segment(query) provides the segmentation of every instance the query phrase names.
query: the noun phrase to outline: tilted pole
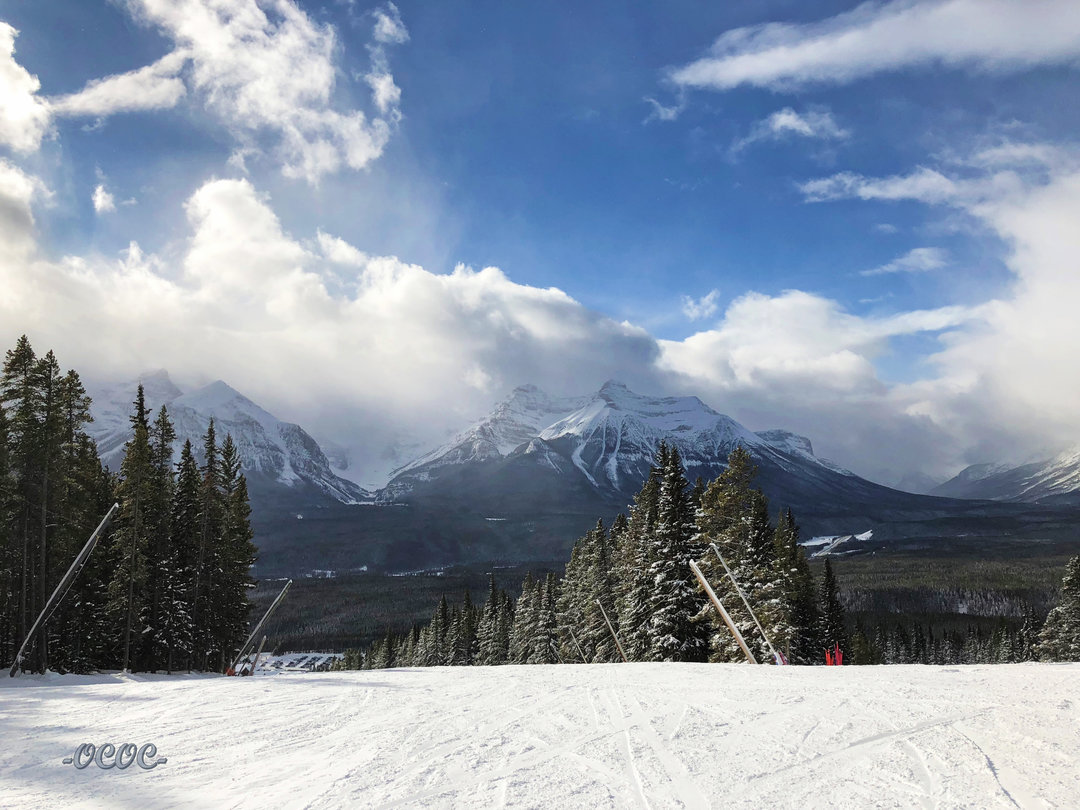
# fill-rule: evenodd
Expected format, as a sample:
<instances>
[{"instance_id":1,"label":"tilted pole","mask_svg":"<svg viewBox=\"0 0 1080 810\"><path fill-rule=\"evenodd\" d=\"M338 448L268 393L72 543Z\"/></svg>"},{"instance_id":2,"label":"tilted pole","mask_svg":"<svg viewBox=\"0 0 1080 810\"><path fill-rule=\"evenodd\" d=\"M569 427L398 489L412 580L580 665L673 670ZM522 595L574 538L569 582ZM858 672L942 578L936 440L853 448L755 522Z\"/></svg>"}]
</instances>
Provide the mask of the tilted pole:
<instances>
[{"instance_id":1,"label":"tilted pole","mask_svg":"<svg viewBox=\"0 0 1080 810\"><path fill-rule=\"evenodd\" d=\"M596 603L600 608L601 612L609 630L615 642L619 652L625 663L629 663L628 659L624 651L616 633L599 599L595 599Z\"/></svg>"},{"instance_id":2,"label":"tilted pole","mask_svg":"<svg viewBox=\"0 0 1080 810\"><path fill-rule=\"evenodd\" d=\"M719 550L715 544L710 544L714 552L722 565L727 576L738 593L761 635L777 663L786 663L786 659L777 652L764 630L751 607L747 598L721 555Z\"/></svg>"},{"instance_id":3,"label":"tilted pole","mask_svg":"<svg viewBox=\"0 0 1080 810\"><path fill-rule=\"evenodd\" d=\"M568 628L569 633L581 657L583 663L588 663L588 662L577 640L575 635L573 633L572 629Z\"/></svg>"},{"instance_id":4,"label":"tilted pole","mask_svg":"<svg viewBox=\"0 0 1080 810\"><path fill-rule=\"evenodd\" d=\"M120 507L118 503L114 503L104 518L92 534L63 577L34 623L19 649L9 672L10 677L14 677L21 666L25 650L39 627L49 620L63 599L74 580L78 575L96 545L101 534L105 531Z\"/></svg>"},{"instance_id":5,"label":"tilted pole","mask_svg":"<svg viewBox=\"0 0 1080 810\"><path fill-rule=\"evenodd\" d=\"M749 662L753 664L758 663L746 644L741 634L710 585L695 562L691 560L689 565L723 620Z\"/></svg>"},{"instance_id":6,"label":"tilted pole","mask_svg":"<svg viewBox=\"0 0 1080 810\"><path fill-rule=\"evenodd\" d=\"M262 618L254 628L246 641L237 654L230 668L234 672L239 662L253 642L263 625L281 602L292 583L291 579L286 582L282 590L270 606Z\"/></svg>"}]
</instances>

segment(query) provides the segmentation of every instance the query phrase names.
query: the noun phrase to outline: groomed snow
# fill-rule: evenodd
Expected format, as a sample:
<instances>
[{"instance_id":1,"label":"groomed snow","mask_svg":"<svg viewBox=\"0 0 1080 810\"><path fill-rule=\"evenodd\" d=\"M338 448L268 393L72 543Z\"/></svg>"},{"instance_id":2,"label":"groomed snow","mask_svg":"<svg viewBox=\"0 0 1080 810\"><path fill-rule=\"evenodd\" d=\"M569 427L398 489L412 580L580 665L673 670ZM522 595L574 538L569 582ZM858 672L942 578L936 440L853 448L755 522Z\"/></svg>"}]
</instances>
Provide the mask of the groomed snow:
<instances>
[{"instance_id":1,"label":"groomed snow","mask_svg":"<svg viewBox=\"0 0 1080 810\"><path fill-rule=\"evenodd\" d=\"M1080 781L1080 665L917 666L816 668L646 664L418 669L237 678L176 676L5 678L0 691L0 805L24 808L123 807L680 807L1076 807ZM168 762L153 770L79 770L60 762L84 742L154 742Z\"/></svg>"}]
</instances>

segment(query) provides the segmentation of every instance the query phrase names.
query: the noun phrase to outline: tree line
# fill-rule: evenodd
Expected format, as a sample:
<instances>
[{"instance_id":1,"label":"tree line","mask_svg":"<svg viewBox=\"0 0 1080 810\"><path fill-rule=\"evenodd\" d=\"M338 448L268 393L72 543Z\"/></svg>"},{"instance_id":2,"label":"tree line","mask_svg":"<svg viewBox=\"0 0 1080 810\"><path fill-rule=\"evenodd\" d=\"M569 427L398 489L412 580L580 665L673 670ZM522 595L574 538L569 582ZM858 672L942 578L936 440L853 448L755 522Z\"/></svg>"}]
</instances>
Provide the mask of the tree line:
<instances>
[{"instance_id":1,"label":"tree line","mask_svg":"<svg viewBox=\"0 0 1080 810\"><path fill-rule=\"evenodd\" d=\"M799 529L791 510L781 510L773 522L766 496L752 484L757 471L742 447L730 453L727 469L709 485L688 483L677 449L661 443L648 478L626 516L618 514L609 531L601 521L575 543L561 581L550 574L542 581L526 575L519 600L513 600L491 577L486 602L477 607L467 591L462 605L450 607L444 594L430 621L403 634L388 633L365 650L349 650L337 667L346 669L412 666L528 664L635 661L742 661L745 657L691 573L689 561L696 560L759 663L772 660L766 643L712 547L718 550L752 607L769 641L793 664L825 664L825 651L840 647L848 664L949 664L1010 663L1034 660L1080 660L1080 556L1067 564L1060 602L1043 622L1029 608L1021 624L1002 620L991 633L973 626L961 631L902 621L881 621L871 627L849 623L832 563L826 558L820 583L815 583L799 540Z\"/></svg>"},{"instance_id":2,"label":"tree line","mask_svg":"<svg viewBox=\"0 0 1080 810\"><path fill-rule=\"evenodd\" d=\"M444 596L429 622L402 635L389 633L365 651L349 650L342 668L402 666L578 662L653 661L743 661L743 654L701 590L688 562L697 561L759 662L771 660L769 648L712 549L715 544L745 594L772 645L793 663L824 663L826 649L848 646L845 615L836 578L827 560L821 585L815 582L798 541L799 529L790 510L781 511L773 523L766 496L752 484L757 471L748 453L739 447L730 454L727 469L710 484L689 484L677 449L661 442L649 476L626 515L618 515L608 530L601 521L575 543L561 581L549 574L542 582L527 575L516 603L491 580L484 606L474 606L468 593L462 606L450 608Z\"/></svg>"},{"instance_id":3,"label":"tree line","mask_svg":"<svg viewBox=\"0 0 1080 810\"><path fill-rule=\"evenodd\" d=\"M255 558L247 490L237 448L229 435L219 444L212 419L201 444L201 464L188 440L174 464L175 429L164 406L154 416L148 412L141 384L137 390L130 419L131 432L118 473L103 466L86 428L91 421L90 399L74 369L63 374L52 350L38 358L25 335L6 353L0 381L0 662L10 666L21 642L74 557L115 500L121 510L49 623L38 631L23 667L40 671L82 672L122 668L136 671L224 669L228 657L244 639L249 609L250 568Z\"/></svg>"}]
</instances>

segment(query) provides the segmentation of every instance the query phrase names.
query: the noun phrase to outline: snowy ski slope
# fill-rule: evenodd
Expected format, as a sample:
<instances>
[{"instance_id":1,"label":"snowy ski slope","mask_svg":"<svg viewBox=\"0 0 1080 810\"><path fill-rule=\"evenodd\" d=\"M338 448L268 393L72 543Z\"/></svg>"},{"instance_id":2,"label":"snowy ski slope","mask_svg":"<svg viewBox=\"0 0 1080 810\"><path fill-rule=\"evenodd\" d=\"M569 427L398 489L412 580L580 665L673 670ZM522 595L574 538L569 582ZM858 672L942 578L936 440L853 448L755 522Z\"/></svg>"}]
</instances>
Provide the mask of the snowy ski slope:
<instances>
[{"instance_id":1,"label":"snowy ski slope","mask_svg":"<svg viewBox=\"0 0 1080 810\"><path fill-rule=\"evenodd\" d=\"M13 808L150 807L228 808L233 807L581 807L791 807L1064 808L1080 806L1080 665L916 666L820 668L639 664L418 669L339 673L285 674L251 678L164 676L21 677L0 687L0 805ZM169 761L153 770L78 770L60 761L84 742L154 742Z\"/></svg>"}]
</instances>

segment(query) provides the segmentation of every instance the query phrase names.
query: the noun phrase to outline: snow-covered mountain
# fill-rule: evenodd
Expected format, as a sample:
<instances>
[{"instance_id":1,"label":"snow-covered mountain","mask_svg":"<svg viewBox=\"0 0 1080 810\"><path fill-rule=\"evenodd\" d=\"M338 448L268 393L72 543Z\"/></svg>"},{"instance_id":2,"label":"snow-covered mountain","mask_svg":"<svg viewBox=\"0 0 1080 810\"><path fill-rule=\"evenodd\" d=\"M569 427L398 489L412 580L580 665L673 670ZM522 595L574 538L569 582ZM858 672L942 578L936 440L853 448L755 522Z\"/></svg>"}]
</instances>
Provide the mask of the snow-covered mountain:
<instances>
[{"instance_id":1,"label":"snow-covered mountain","mask_svg":"<svg viewBox=\"0 0 1080 810\"><path fill-rule=\"evenodd\" d=\"M1030 503L1053 502L1080 502L1080 446L1071 448L1052 458L1016 466L993 464L972 465L934 490L932 494L958 498L1000 500Z\"/></svg>"},{"instance_id":2,"label":"snow-covered mountain","mask_svg":"<svg viewBox=\"0 0 1080 810\"><path fill-rule=\"evenodd\" d=\"M284 487L294 490L313 490L335 501L348 504L370 500L371 495L358 486L334 474L326 457L316 441L298 425L281 421L221 380L184 394L162 369L125 383L108 385L92 392L94 420L89 427L104 462L112 469L118 469L123 456L123 447L130 437L130 417L138 383L142 383L147 407L154 415L162 405L166 406L177 433L176 452L188 439L199 454L209 421L213 417L219 442L229 433L237 446L245 473L254 489Z\"/></svg>"},{"instance_id":3,"label":"snow-covered mountain","mask_svg":"<svg viewBox=\"0 0 1080 810\"><path fill-rule=\"evenodd\" d=\"M851 473L815 455L809 439L780 429L753 433L731 418L715 411L696 397L648 397L633 392L620 382L608 381L594 396L578 398L550 398L534 386L521 387L477 424L462 432L451 442L415 460L398 471L388 487L379 494L383 499L402 498L455 468L520 457L524 463L573 477L582 476L596 491L625 497L633 495L647 476L661 440L677 447L690 475L711 478L724 468L729 452L741 445L757 459L796 473L806 466L835 475L855 478Z\"/></svg>"},{"instance_id":4,"label":"snow-covered mountain","mask_svg":"<svg viewBox=\"0 0 1080 810\"><path fill-rule=\"evenodd\" d=\"M508 456L513 450L541 433L545 427L576 411L588 401L586 397L572 398L551 397L533 385L525 385L517 388L488 415L475 424L457 434L448 442L416 458L392 472L390 484L380 494L381 499L390 500L407 495L416 483L428 480L442 467L494 460Z\"/></svg>"}]
</instances>

